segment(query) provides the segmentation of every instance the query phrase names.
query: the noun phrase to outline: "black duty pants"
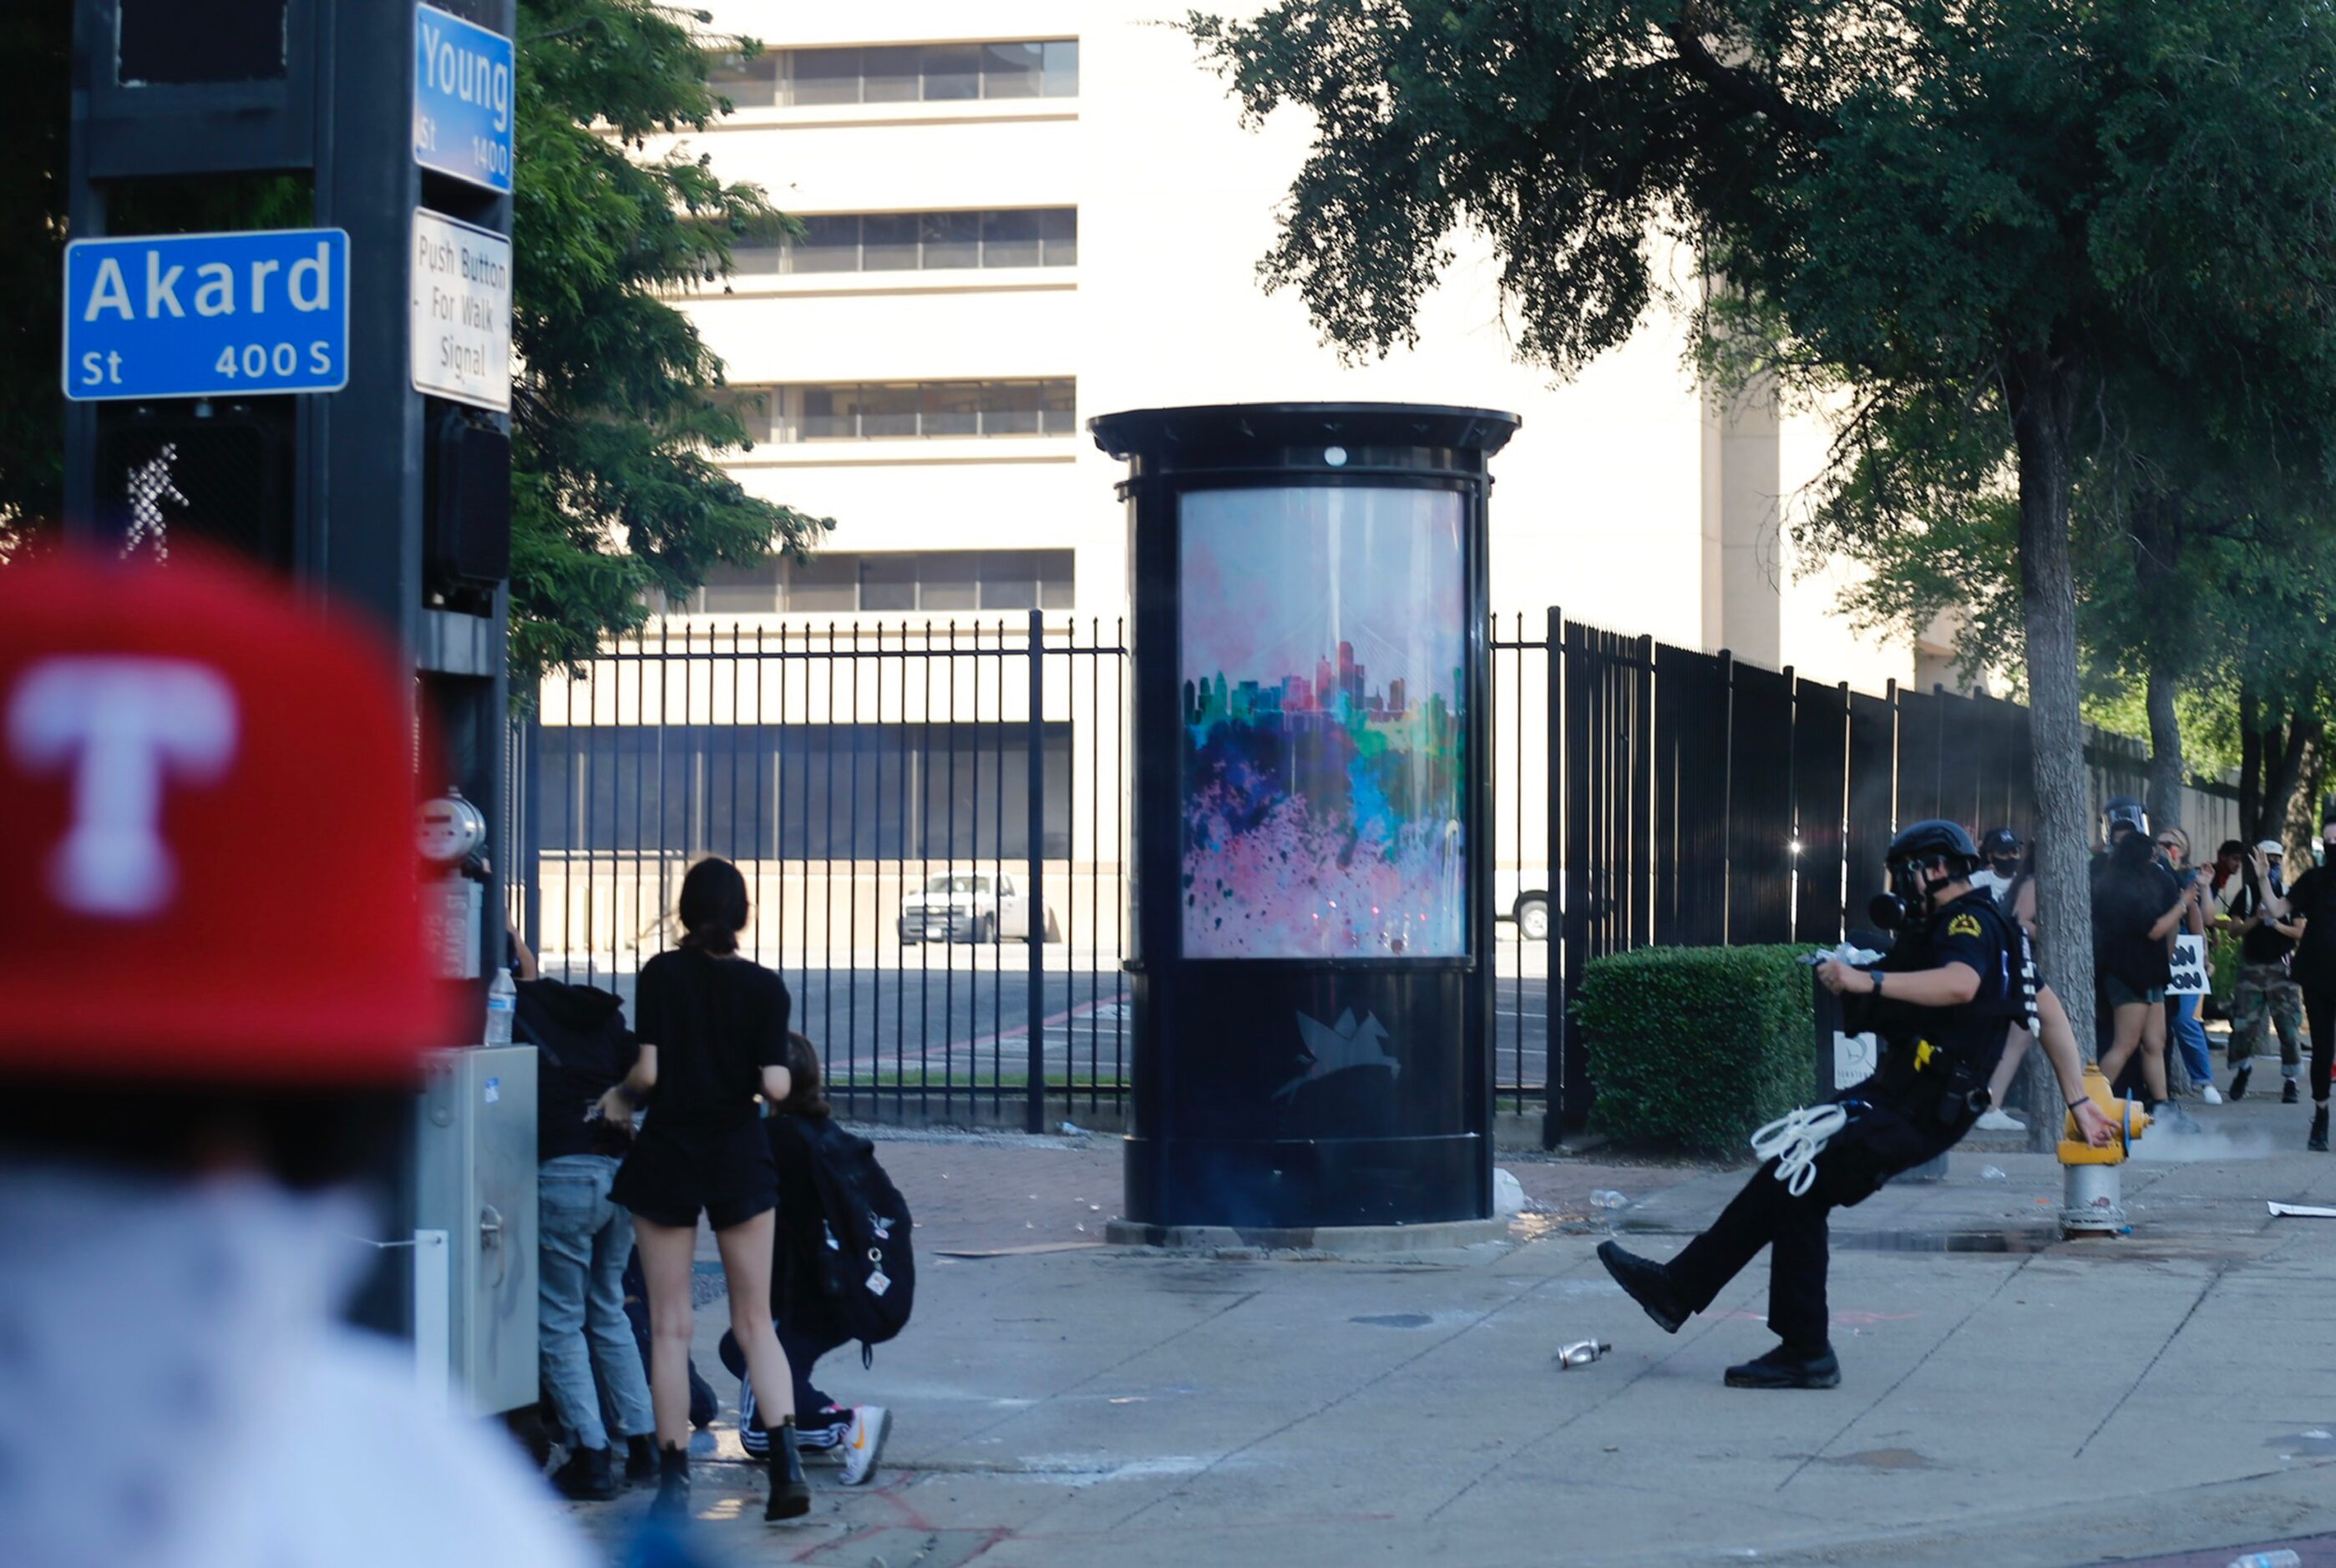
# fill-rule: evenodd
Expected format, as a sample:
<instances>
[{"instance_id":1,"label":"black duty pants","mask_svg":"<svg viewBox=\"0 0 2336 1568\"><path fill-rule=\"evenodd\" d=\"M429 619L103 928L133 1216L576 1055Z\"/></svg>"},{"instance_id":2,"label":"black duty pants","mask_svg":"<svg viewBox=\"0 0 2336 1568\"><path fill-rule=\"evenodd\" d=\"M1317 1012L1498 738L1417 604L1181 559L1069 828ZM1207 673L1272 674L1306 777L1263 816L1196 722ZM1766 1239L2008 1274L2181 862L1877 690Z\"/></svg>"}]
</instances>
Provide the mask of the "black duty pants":
<instances>
[{"instance_id":1,"label":"black duty pants","mask_svg":"<svg viewBox=\"0 0 2336 1568\"><path fill-rule=\"evenodd\" d=\"M2331 1095L2331 1065L2336 1065L2336 987L2322 985L2305 985L2302 990L2311 1041L2311 1091L2315 1101L2325 1102Z\"/></svg>"},{"instance_id":2,"label":"black duty pants","mask_svg":"<svg viewBox=\"0 0 2336 1568\"><path fill-rule=\"evenodd\" d=\"M1765 1162L1708 1230L1693 1239L1667 1267L1691 1306L1700 1312L1766 1245L1772 1249L1768 1326L1791 1348L1811 1351L1828 1344L1827 1220L1832 1208L1860 1204L1893 1176L1938 1157L1961 1139L1975 1118L1967 1113L1942 1123L1930 1108L1937 1099L1910 1087L1894 1093L1859 1084L1835 1098L1849 1110L1850 1121L1830 1139L1815 1162L1816 1177L1806 1194L1796 1198L1776 1176L1776 1161Z\"/></svg>"}]
</instances>

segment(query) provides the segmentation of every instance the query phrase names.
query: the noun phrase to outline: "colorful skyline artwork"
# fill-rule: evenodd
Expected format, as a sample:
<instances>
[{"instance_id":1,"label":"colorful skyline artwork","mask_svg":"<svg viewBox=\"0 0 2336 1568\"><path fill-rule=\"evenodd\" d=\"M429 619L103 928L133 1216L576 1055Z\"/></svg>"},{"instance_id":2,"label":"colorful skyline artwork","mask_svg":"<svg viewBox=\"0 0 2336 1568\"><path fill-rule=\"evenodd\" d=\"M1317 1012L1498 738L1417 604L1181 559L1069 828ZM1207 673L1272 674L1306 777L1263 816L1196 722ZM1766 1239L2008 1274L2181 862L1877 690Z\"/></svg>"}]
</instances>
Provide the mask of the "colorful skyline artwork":
<instances>
[{"instance_id":1,"label":"colorful skyline artwork","mask_svg":"<svg viewBox=\"0 0 2336 1568\"><path fill-rule=\"evenodd\" d=\"M1181 656L1183 668L1184 955L1189 958L1451 957L1465 954L1465 689L1466 606L1462 497L1445 490L1323 487L1191 491L1181 497Z\"/></svg>"}]
</instances>

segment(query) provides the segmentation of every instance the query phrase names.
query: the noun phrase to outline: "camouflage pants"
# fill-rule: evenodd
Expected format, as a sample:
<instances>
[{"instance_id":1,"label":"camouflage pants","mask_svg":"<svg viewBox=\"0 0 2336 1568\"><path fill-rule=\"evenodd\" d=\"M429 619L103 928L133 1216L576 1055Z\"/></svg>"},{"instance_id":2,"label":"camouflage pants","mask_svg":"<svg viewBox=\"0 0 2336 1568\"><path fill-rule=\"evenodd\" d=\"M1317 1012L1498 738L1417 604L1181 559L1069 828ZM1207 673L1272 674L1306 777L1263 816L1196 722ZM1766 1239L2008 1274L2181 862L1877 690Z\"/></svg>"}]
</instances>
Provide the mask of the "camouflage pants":
<instances>
[{"instance_id":1,"label":"camouflage pants","mask_svg":"<svg viewBox=\"0 0 2336 1568\"><path fill-rule=\"evenodd\" d=\"M2263 1043L2267 1022L2277 1027L2282 1061L2291 1076L2300 1062L2303 1022L2302 989L2280 964L2242 964L2234 996L2228 1059L2234 1070L2249 1060Z\"/></svg>"}]
</instances>

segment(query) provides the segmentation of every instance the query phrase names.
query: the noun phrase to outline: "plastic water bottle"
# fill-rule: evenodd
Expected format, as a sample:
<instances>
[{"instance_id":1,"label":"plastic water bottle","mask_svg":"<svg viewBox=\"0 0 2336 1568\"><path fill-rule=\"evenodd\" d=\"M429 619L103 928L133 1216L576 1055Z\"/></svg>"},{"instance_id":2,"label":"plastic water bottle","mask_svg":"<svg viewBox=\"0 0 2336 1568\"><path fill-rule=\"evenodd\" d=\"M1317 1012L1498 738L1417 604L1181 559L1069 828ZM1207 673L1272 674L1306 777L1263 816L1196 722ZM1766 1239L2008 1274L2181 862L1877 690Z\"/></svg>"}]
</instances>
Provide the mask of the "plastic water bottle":
<instances>
[{"instance_id":1,"label":"plastic water bottle","mask_svg":"<svg viewBox=\"0 0 2336 1568\"><path fill-rule=\"evenodd\" d=\"M1621 1192L1611 1189L1597 1189L1591 1193L1590 1200L1592 1206L1601 1209L1617 1209L1628 1206L1629 1199Z\"/></svg>"},{"instance_id":2,"label":"plastic water bottle","mask_svg":"<svg viewBox=\"0 0 2336 1568\"><path fill-rule=\"evenodd\" d=\"M508 1046L511 1042L516 1003L516 989L510 972L499 966L488 991L485 1021L484 1045L488 1047Z\"/></svg>"},{"instance_id":3,"label":"plastic water bottle","mask_svg":"<svg viewBox=\"0 0 2336 1568\"><path fill-rule=\"evenodd\" d=\"M2301 1559L2295 1550L2281 1549L2273 1551L2252 1553L2233 1560L2227 1568L2300 1568Z\"/></svg>"}]
</instances>

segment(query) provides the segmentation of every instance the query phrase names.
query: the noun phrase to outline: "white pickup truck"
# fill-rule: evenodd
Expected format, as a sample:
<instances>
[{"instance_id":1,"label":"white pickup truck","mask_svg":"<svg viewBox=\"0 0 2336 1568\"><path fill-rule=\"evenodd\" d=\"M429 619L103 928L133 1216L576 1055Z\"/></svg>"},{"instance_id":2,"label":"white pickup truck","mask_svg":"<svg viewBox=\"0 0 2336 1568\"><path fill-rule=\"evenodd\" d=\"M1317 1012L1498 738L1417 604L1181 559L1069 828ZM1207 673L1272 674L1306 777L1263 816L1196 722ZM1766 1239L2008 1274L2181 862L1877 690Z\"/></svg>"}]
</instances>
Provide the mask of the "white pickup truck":
<instances>
[{"instance_id":1,"label":"white pickup truck","mask_svg":"<svg viewBox=\"0 0 2336 1568\"><path fill-rule=\"evenodd\" d=\"M1494 905L1496 920L1513 920L1520 938L1526 941L1546 941L1549 936L1553 904L1549 893L1549 868L1544 866L1495 866Z\"/></svg>"},{"instance_id":2,"label":"white pickup truck","mask_svg":"<svg viewBox=\"0 0 2336 1568\"><path fill-rule=\"evenodd\" d=\"M1003 940L1030 940L1032 932L1029 901L1013 872L980 870L959 870L930 874L921 887L904 894L898 923L899 938L905 944L933 941L983 944Z\"/></svg>"}]
</instances>

